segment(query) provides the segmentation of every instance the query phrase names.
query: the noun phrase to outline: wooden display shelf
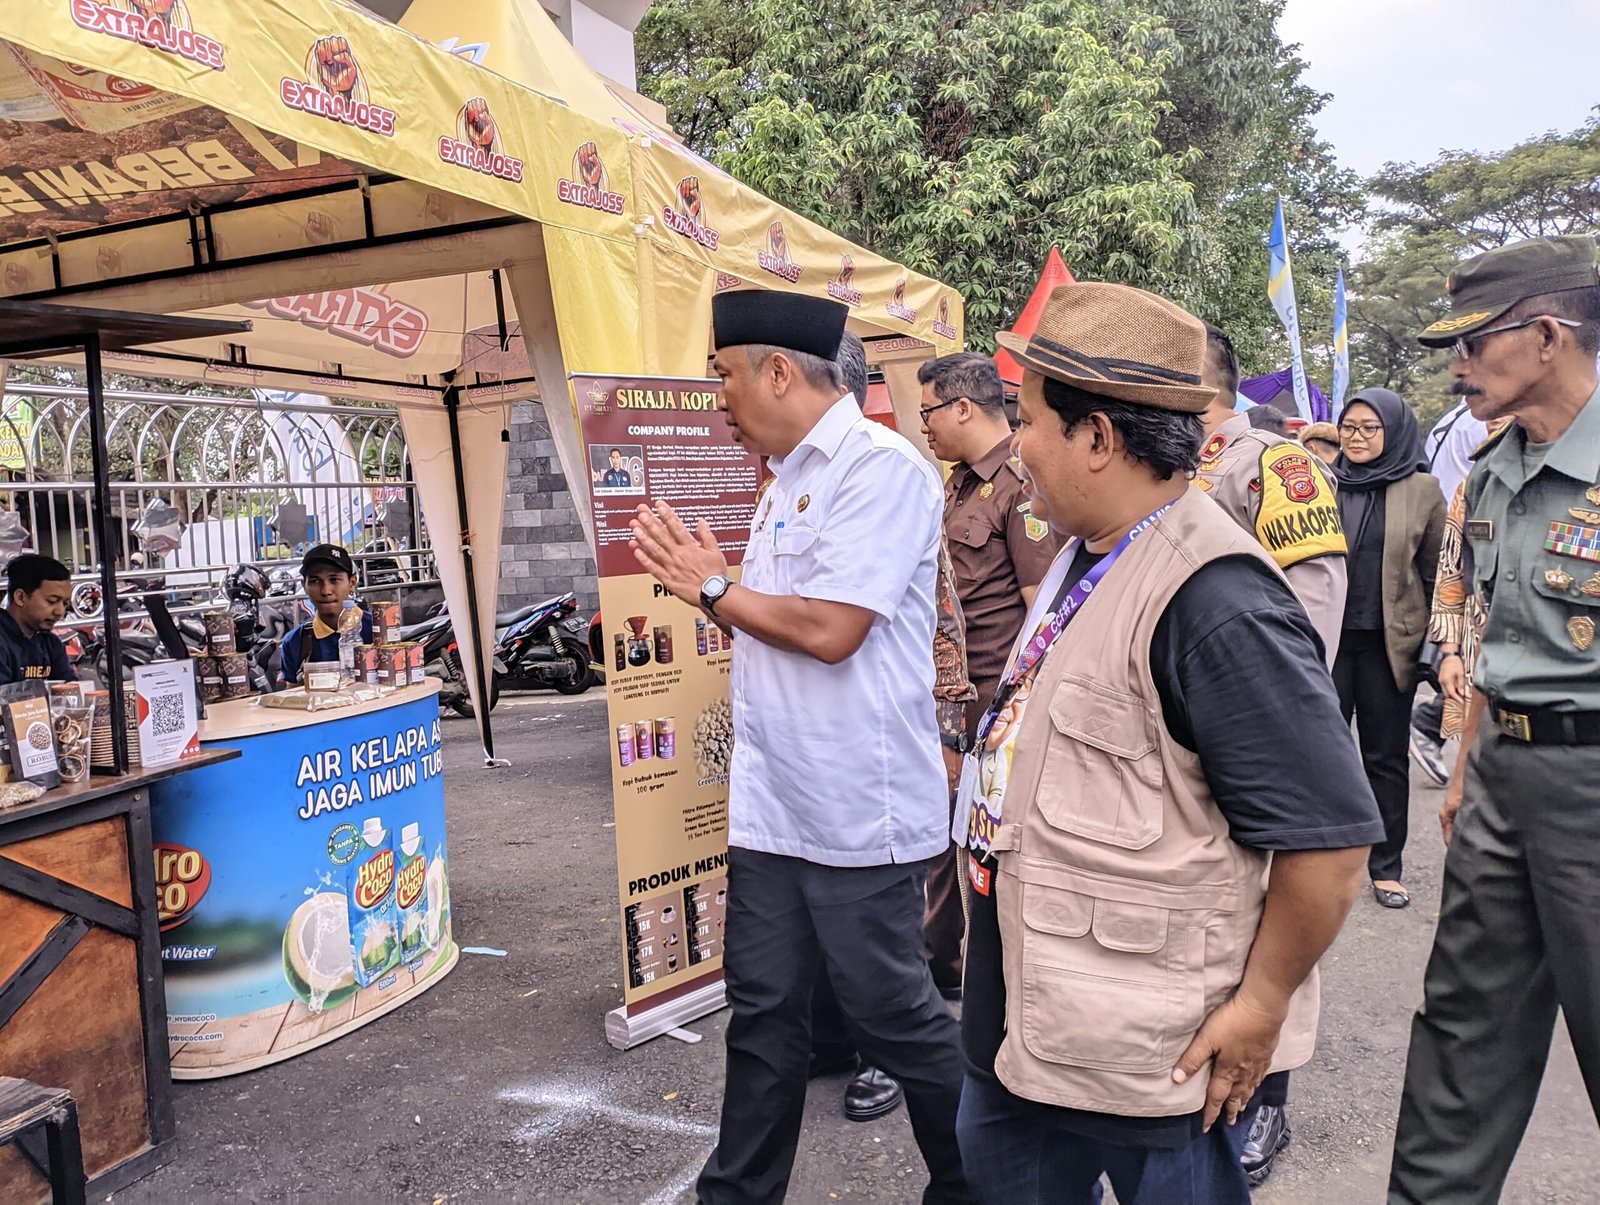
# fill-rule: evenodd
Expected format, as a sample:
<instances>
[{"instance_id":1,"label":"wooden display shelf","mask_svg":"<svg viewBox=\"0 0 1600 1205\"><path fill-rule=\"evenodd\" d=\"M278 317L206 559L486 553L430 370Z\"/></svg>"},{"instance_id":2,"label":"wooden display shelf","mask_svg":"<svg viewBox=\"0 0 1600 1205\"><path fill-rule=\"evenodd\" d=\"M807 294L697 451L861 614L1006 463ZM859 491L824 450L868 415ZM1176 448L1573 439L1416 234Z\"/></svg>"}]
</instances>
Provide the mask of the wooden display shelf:
<instances>
[{"instance_id":1,"label":"wooden display shelf","mask_svg":"<svg viewBox=\"0 0 1600 1205\"><path fill-rule=\"evenodd\" d=\"M168 1158L174 1129L150 813L150 784L199 767L235 758L232 750L210 750L181 762L59 788L31 803L0 811L0 1025L0 1066L6 1073L72 1092L79 1112L84 1162L91 1193L102 1196L145 1174ZM48 1180L25 1152L11 1146L0 1150L0 1201L48 1200Z\"/></svg>"}]
</instances>

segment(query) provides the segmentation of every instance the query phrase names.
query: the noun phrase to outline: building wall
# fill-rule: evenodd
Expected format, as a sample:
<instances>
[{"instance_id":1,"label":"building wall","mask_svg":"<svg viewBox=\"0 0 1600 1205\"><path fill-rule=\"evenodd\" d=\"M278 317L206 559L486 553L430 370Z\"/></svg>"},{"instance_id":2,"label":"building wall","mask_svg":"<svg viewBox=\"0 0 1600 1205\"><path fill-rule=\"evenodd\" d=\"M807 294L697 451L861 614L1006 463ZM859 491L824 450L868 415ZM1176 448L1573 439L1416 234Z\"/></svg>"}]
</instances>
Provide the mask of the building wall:
<instances>
[{"instance_id":1,"label":"building wall","mask_svg":"<svg viewBox=\"0 0 1600 1205\"><path fill-rule=\"evenodd\" d=\"M501 609L523 606L571 590L577 593L581 612L588 616L598 605L595 564L584 537L572 495L564 477L541 405L521 402L513 407L506 502L504 511L499 596Z\"/></svg>"}]
</instances>

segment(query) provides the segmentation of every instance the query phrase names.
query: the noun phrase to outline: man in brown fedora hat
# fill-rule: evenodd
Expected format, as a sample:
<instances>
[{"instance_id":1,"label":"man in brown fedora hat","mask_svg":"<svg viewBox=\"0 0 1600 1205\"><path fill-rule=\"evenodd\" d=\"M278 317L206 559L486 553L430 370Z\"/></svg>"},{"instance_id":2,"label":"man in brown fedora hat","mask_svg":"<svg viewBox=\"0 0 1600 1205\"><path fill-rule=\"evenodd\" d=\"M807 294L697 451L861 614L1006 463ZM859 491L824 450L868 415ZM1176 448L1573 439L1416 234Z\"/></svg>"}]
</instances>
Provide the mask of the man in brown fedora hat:
<instances>
[{"instance_id":1,"label":"man in brown fedora hat","mask_svg":"<svg viewBox=\"0 0 1600 1205\"><path fill-rule=\"evenodd\" d=\"M1369 845L1383 830L1352 741L1330 740L1303 747L1303 731L1341 729L1337 699L1309 619L1267 552L1189 481L1199 462L1203 412L1214 394L1202 381L1207 336L1202 322L1165 300L1126 286L1080 282L1054 291L1032 338L999 337L1025 367L1015 448L1035 514L1069 539L1041 586L984 723L962 789L971 901L962 1029L967 1075L957 1129L969 1185L980 1201L1090 1203L1104 1173L1124 1205L1217 1205L1249 1201L1237 1121L1266 1073L1308 1060L1316 1034L1316 963L1344 922ZM1281 764L1285 748L1301 750L1294 774Z\"/></svg>"}]
</instances>

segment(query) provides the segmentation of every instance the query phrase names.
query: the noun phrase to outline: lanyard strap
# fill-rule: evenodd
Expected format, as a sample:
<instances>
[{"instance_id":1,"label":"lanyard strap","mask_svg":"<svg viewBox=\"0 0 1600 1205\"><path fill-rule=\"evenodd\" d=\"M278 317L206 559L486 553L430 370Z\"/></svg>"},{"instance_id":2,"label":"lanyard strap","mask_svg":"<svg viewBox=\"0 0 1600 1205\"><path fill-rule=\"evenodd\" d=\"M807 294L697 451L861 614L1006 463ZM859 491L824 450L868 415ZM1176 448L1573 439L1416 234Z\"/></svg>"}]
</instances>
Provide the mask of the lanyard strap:
<instances>
[{"instance_id":1,"label":"lanyard strap","mask_svg":"<svg viewBox=\"0 0 1600 1205\"><path fill-rule=\"evenodd\" d=\"M980 725L975 744L980 749L1000 711L1004 709L1018 686L1046 655L1121 554L1138 538L1151 528L1174 504L1168 502L1130 529L1112 550L1092 567L1063 597L1050 619L1019 653ZM1076 557L1078 546L1075 542L1069 550Z\"/></svg>"}]
</instances>

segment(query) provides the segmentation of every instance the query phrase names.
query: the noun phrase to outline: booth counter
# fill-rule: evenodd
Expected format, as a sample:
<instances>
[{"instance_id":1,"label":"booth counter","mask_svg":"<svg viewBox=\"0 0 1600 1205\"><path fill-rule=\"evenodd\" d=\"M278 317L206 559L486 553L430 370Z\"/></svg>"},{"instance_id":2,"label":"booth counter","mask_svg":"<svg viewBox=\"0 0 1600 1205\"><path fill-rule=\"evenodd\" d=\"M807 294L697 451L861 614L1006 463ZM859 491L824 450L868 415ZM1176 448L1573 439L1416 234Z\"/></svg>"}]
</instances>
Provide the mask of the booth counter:
<instances>
[{"instance_id":1,"label":"booth counter","mask_svg":"<svg viewBox=\"0 0 1600 1205\"><path fill-rule=\"evenodd\" d=\"M175 1079L211 1078L246 1071L302 1053L364 1025L424 991L453 967L459 955L452 938L437 681L353 705L314 712L260 707L254 699L212 704L200 732L202 746L238 749L239 758L155 785L152 821L172 1074Z\"/></svg>"}]
</instances>

